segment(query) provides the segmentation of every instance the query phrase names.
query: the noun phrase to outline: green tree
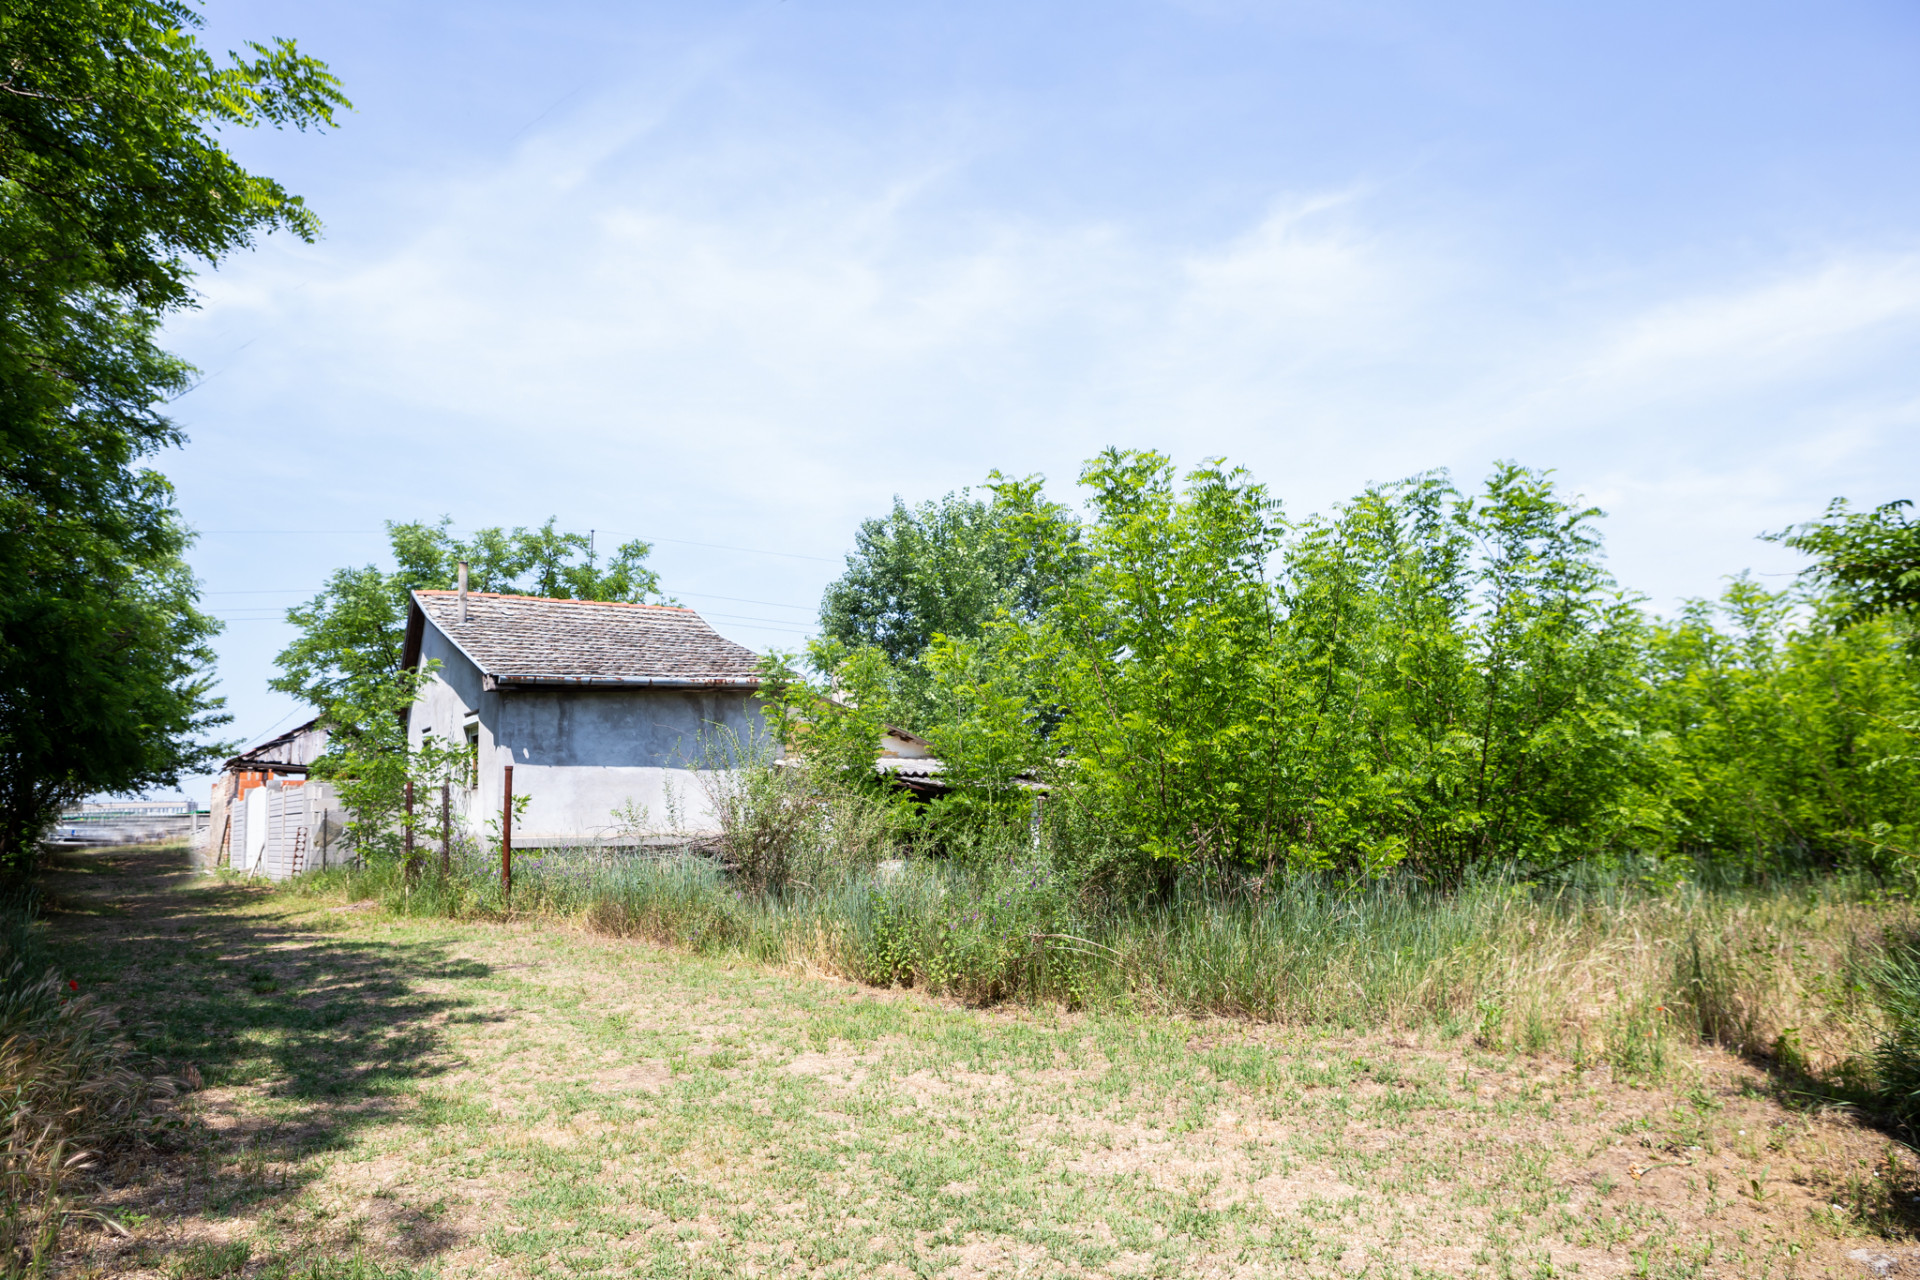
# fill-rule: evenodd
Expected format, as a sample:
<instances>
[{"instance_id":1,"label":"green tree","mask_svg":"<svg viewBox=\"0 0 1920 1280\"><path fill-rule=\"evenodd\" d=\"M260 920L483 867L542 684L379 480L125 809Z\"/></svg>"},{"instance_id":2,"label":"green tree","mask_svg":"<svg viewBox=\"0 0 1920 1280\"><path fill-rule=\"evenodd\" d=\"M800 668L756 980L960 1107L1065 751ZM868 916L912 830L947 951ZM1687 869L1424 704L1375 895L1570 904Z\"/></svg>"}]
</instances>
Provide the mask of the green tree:
<instances>
[{"instance_id":1,"label":"green tree","mask_svg":"<svg viewBox=\"0 0 1920 1280\"><path fill-rule=\"evenodd\" d=\"M1762 872L1781 862L1862 862L1879 874L1920 866L1920 598L1920 528L1903 500L1863 512L1836 498L1821 518L1767 537L1815 558L1794 589L1770 593L1746 575L1732 581L1717 602L1691 601L1677 620L1658 629L1652 657L1647 715L1679 744L1680 771L1674 786L1679 840L1696 858Z\"/></svg>"},{"instance_id":2,"label":"green tree","mask_svg":"<svg viewBox=\"0 0 1920 1280\"><path fill-rule=\"evenodd\" d=\"M1270 687L1276 704L1266 816L1274 853L1298 868L1338 867L1376 874L1409 857L1432 857L1431 818L1452 811L1454 783L1473 756L1473 738L1462 723L1473 671L1467 634L1472 600L1471 543L1466 501L1443 473L1436 473L1369 490L1327 517L1311 517L1296 526L1283 552L1278 587L1282 618Z\"/></svg>"},{"instance_id":3,"label":"green tree","mask_svg":"<svg viewBox=\"0 0 1920 1280\"><path fill-rule=\"evenodd\" d=\"M1553 864L1665 837L1659 787L1670 753L1635 721L1646 639L1639 612L1603 572L1594 512L1562 501L1545 475L1501 465L1478 496L1461 495L1441 473L1371 490L1331 515L1287 526L1266 489L1244 472L1213 462L1176 481L1172 464L1159 454L1108 451L1085 468L1091 518L1077 537L1086 564L1030 624L1003 615L989 630L993 644L946 644L933 650L937 705L954 709L929 730L940 748L989 781L1021 759L1049 770L1066 811L1114 835L1118 871L1161 880L1194 859L1377 874L1405 862L1448 882L1489 863Z\"/></svg>"},{"instance_id":4,"label":"green tree","mask_svg":"<svg viewBox=\"0 0 1920 1280\"><path fill-rule=\"evenodd\" d=\"M1478 548L1474 611L1467 634L1473 667L1464 725L1473 737L1473 758L1456 799L1454 828L1433 845L1435 866L1453 874L1475 864L1499 861L1554 866L1625 844L1657 843L1664 815L1654 795L1661 784L1662 747L1643 736L1634 715L1644 667L1645 625L1636 600L1621 594L1603 564L1598 509L1573 506L1557 496L1548 474L1500 463L1465 517Z\"/></svg>"},{"instance_id":5,"label":"green tree","mask_svg":"<svg viewBox=\"0 0 1920 1280\"><path fill-rule=\"evenodd\" d=\"M1504 462L1471 494L1440 471L1373 488L1325 515L1287 523L1266 489L1245 472L1214 461L1180 477L1162 454L1108 450L1083 468L1088 518L1077 522L1029 481L995 486L993 504L957 499L871 523L840 590L866 603L842 615L843 633L813 646L811 686L783 665L783 731L848 776L868 779L879 725L906 720L932 740L957 796L942 821L1005 821L1035 773L1050 781L1055 849L1083 873L1153 886L1198 861L1375 876L1400 866L1447 885L1488 867L1554 872L1582 860L1669 854L1763 870L1786 856L1859 861L1882 873L1920 865L1920 649L1913 606L1915 527L1901 503L1858 514L1842 504L1783 538L1820 558L1802 587L1778 596L1738 580L1718 605L1693 604L1676 624L1656 624L1606 570L1599 511L1559 494L1549 474ZM1019 565L1024 594L994 585L989 562Z\"/></svg>"},{"instance_id":6,"label":"green tree","mask_svg":"<svg viewBox=\"0 0 1920 1280\"><path fill-rule=\"evenodd\" d=\"M1275 695L1287 704L1278 759L1279 830L1290 864L1378 872L1403 862L1444 883L1488 864L1554 865L1664 838L1659 794L1665 747L1641 733L1635 715L1644 655L1644 627L1636 602L1619 594L1602 564L1597 511L1565 502L1545 474L1504 462L1476 495L1461 494L1441 472L1370 490L1329 517L1303 521L1286 549Z\"/></svg>"},{"instance_id":7,"label":"green tree","mask_svg":"<svg viewBox=\"0 0 1920 1280\"><path fill-rule=\"evenodd\" d=\"M1887 503L1869 512L1853 511L1844 499L1835 499L1821 518L1770 537L1816 558L1807 576L1832 594L1838 603L1832 618L1841 627L1890 614L1920 620L1920 523L1905 514L1913 503L1904 500ZM1920 643L1920 627L1908 633Z\"/></svg>"},{"instance_id":8,"label":"green tree","mask_svg":"<svg viewBox=\"0 0 1920 1280\"><path fill-rule=\"evenodd\" d=\"M325 67L282 40L219 63L195 42L196 12L169 0L5 0L0 3L0 529L0 867L17 871L30 862L38 831L60 806L88 792L168 784L215 753L196 738L221 720L204 674L215 624L194 608L195 588L180 559L188 541L165 480L138 462L182 437L160 408L191 385L192 368L159 348L154 338L167 315L192 305L191 276L277 227L311 240L319 225L298 199L271 180L245 171L221 146L216 133L228 127L327 125L345 101Z\"/></svg>"},{"instance_id":9,"label":"green tree","mask_svg":"<svg viewBox=\"0 0 1920 1280\"><path fill-rule=\"evenodd\" d=\"M1262 761L1280 706L1269 690L1267 662L1277 621L1267 567L1281 532L1276 502L1244 472L1209 464L1187 475L1184 492L1175 487L1172 462L1157 453L1108 450L1082 470L1093 516L1084 534L1088 567L1063 588L1032 629L1025 645L1008 648L1034 664L1033 687L1047 689L1064 710L1052 743L1069 762L1061 782L1090 796L1131 846L1168 867L1194 856L1257 857L1267 852L1260 829L1266 805ZM1036 557L1058 556L1057 549L1034 547Z\"/></svg>"},{"instance_id":10,"label":"green tree","mask_svg":"<svg viewBox=\"0 0 1920 1280\"><path fill-rule=\"evenodd\" d=\"M6 555L10 582L27 581L27 588L0 593L0 875L30 871L39 837L61 808L89 794L177 784L180 774L219 758L226 746L204 740L228 719L209 692L213 655L206 642L218 625L195 608L195 582L177 554L186 539L173 522L157 519L144 548L82 546L64 558L41 537L29 548L15 547Z\"/></svg>"},{"instance_id":11,"label":"green tree","mask_svg":"<svg viewBox=\"0 0 1920 1280\"><path fill-rule=\"evenodd\" d=\"M889 515L865 521L858 530L845 572L825 589L820 610L821 637L853 654L868 647L877 650L897 673L889 712L912 728L933 713L931 678L923 659L936 637L975 640L1002 612L1016 619L1033 619L1082 566L1075 523L1065 508L1044 499L1039 477L1009 478L995 471L987 481L988 498L977 498L968 489L910 508L897 497Z\"/></svg>"}]
</instances>

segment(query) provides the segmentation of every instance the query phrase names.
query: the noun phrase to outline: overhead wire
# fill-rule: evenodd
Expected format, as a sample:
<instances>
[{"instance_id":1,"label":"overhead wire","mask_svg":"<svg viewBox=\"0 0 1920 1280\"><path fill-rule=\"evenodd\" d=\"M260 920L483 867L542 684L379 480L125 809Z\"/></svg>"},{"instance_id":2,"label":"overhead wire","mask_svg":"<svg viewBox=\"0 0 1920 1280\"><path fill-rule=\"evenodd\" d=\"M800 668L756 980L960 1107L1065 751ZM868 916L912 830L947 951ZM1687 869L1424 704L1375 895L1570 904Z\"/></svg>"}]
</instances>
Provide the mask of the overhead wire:
<instances>
[{"instance_id":1,"label":"overhead wire","mask_svg":"<svg viewBox=\"0 0 1920 1280\"><path fill-rule=\"evenodd\" d=\"M663 542L834 564L831 558L682 539L642 537L644 541ZM808 614L813 612L814 606L692 591L678 591L671 594L675 597L753 604ZM337 530L255 529L201 530L209 535L327 535L384 533L385 530L351 529ZM236 611L211 615L224 622L271 621L284 620L284 610L274 605L241 606ZM792 618L774 619L712 611L709 616L734 621L745 621L765 628L806 635L812 628L792 625L803 620ZM266 596L312 596L322 588L274 588L270 589L226 589L202 592L205 597ZM608 530L611 535L619 536L630 531Z\"/></svg>"},{"instance_id":2,"label":"overhead wire","mask_svg":"<svg viewBox=\"0 0 1920 1280\"><path fill-rule=\"evenodd\" d=\"M726 550L740 553L762 555L827 563L840 563L834 558L760 548L751 548L693 540L649 536L628 531L608 530L609 534L623 534L650 543L663 543ZM329 536L386 534L384 529L204 529L195 531L202 536L302 536L325 535Z\"/></svg>"}]
</instances>

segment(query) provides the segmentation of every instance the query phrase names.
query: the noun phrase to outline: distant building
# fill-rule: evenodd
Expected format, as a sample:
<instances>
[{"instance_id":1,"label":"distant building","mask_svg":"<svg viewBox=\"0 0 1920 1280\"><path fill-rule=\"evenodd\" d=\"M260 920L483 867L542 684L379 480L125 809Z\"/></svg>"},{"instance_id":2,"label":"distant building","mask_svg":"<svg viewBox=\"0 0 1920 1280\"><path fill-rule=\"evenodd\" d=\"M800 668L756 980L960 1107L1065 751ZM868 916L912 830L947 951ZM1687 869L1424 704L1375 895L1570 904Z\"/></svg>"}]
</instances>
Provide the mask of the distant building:
<instances>
[{"instance_id":1,"label":"distant building","mask_svg":"<svg viewBox=\"0 0 1920 1280\"><path fill-rule=\"evenodd\" d=\"M227 760L212 783L207 841L199 850L205 865L247 869L257 863L265 847L266 825L258 816L265 812L260 801L253 803L254 827L249 840L247 798L254 790L269 786L276 790L287 785L300 786L305 782L311 765L326 751L329 735L316 718L285 732Z\"/></svg>"},{"instance_id":2,"label":"distant building","mask_svg":"<svg viewBox=\"0 0 1920 1280\"><path fill-rule=\"evenodd\" d=\"M58 821L42 835L43 841L55 845L94 845L159 842L201 836L201 817L188 797L175 800L143 800L121 799L80 803L64 809Z\"/></svg>"},{"instance_id":3,"label":"distant building","mask_svg":"<svg viewBox=\"0 0 1920 1280\"><path fill-rule=\"evenodd\" d=\"M415 591L402 662L411 669L439 663L407 714L409 748L417 750L430 735L444 745L469 747L475 765L472 788L461 798L468 825L477 838L502 811L505 769L512 765L514 794L529 801L512 834L516 847L604 842L619 834L615 810L641 805L658 828L672 816L688 832L712 829L711 811L695 772L707 745L728 732L743 740L766 732L755 694L760 685L757 654L722 637L692 610L668 606L582 601L460 591Z\"/></svg>"},{"instance_id":4,"label":"distant building","mask_svg":"<svg viewBox=\"0 0 1920 1280\"><path fill-rule=\"evenodd\" d=\"M937 758L931 741L904 729L887 725L880 736L875 764L876 773L883 782L919 801L930 801L949 794L953 788L947 780L944 762ZM1012 785L1037 798L1045 795L1049 787L1030 773L1013 778Z\"/></svg>"},{"instance_id":5,"label":"distant building","mask_svg":"<svg viewBox=\"0 0 1920 1280\"><path fill-rule=\"evenodd\" d=\"M136 800L118 799L106 801L89 801L70 806L63 811L63 817L82 821L126 817L165 817L187 815L195 812L192 801L184 796L178 799L162 800Z\"/></svg>"}]
</instances>

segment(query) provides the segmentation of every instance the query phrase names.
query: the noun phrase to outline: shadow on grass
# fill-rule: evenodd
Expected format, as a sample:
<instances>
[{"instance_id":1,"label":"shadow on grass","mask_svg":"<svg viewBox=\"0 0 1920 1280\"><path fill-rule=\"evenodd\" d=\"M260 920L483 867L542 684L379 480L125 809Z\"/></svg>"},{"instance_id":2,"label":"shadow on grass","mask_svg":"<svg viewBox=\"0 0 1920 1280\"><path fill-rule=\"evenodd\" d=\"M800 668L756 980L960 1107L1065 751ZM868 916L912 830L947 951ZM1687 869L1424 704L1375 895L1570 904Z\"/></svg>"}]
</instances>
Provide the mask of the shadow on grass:
<instances>
[{"instance_id":1,"label":"shadow on grass","mask_svg":"<svg viewBox=\"0 0 1920 1280\"><path fill-rule=\"evenodd\" d=\"M1764 1094L1785 1110L1811 1119L1841 1116L1865 1128L1875 1130L1909 1152L1911 1158L1902 1162L1889 1156L1879 1168L1863 1176L1857 1173L1843 1190L1847 1208L1876 1233L1889 1239L1920 1240L1920 1136L1912 1121L1888 1111L1884 1099L1859 1080L1817 1075L1798 1062L1752 1052L1738 1055L1765 1075Z\"/></svg>"},{"instance_id":2,"label":"shadow on grass","mask_svg":"<svg viewBox=\"0 0 1920 1280\"><path fill-rule=\"evenodd\" d=\"M424 985L486 978L489 967L453 958L435 943L373 941L314 932L259 887L237 882L210 882L192 875L183 846L114 848L57 854L44 875L43 914L48 952L81 987L117 1008L132 1040L163 1072L214 1088L251 1085L264 1098L243 1121L216 1129L183 1122L157 1164L140 1169L169 1213L231 1210L247 1203L294 1196L318 1170L303 1158L347 1146L357 1130L395 1118L398 1094L448 1069L439 1028L470 1001ZM426 1224L394 1223L396 1233L417 1256L454 1244Z\"/></svg>"}]
</instances>

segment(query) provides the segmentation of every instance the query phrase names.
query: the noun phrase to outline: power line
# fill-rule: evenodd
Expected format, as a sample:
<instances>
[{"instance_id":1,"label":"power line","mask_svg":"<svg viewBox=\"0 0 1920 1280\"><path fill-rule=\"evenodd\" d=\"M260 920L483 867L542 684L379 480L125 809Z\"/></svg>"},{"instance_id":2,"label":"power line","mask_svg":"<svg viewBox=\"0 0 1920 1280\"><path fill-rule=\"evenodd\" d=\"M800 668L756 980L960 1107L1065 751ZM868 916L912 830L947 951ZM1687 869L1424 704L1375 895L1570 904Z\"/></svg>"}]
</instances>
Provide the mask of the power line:
<instances>
[{"instance_id":1,"label":"power line","mask_svg":"<svg viewBox=\"0 0 1920 1280\"><path fill-rule=\"evenodd\" d=\"M811 613L815 606L809 605L795 605L783 602L773 602L756 599L725 596L717 594L677 590L667 594L740 603L747 603ZM317 587L297 589L262 589L202 591L201 596L278 595L313 595L322 589Z\"/></svg>"},{"instance_id":2,"label":"power line","mask_svg":"<svg viewBox=\"0 0 1920 1280\"><path fill-rule=\"evenodd\" d=\"M765 555L833 564L840 562L832 557L822 557L797 553L783 552L680 539L664 538L643 539L641 540L672 543L682 545L727 550L744 553Z\"/></svg>"},{"instance_id":3,"label":"power line","mask_svg":"<svg viewBox=\"0 0 1920 1280\"><path fill-rule=\"evenodd\" d=\"M289 712L267 730L250 738L245 740L250 746L262 743L277 729L295 716L310 708L304 707L298 707Z\"/></svg>"},{"instance_id":4,"label":"power line","mask_svg":"<svg viewBox=\"0 0 1920 1280\"><path fill-rule=\"evenodd\" d=\"M687 591L678 591L672 594L684 595L696 598L720 600L738 603L747 603L811 613L815 607L811 605L793 605L780 602L771 602L754 599L742 598Z\"/></svg>"},{"instance_id":5,"label":"power line","mask_svg":"<svg viewBox=\"0 0 1920 1280\"><path fill-rule=\"evenodd\" d=\"M836 558L758 548L748 548L727 544L718 544L702 541L629 534L649 543L666 543L801 560L832 564L840 562ZM362 534L384 534L387 530L353 529L206 529L195 531L203 536L298 536L321 535L332 536ZM610 533L628 532L610 530Z\"/></svg>"},{"instance_id":6,"label":"power line","mask_svg":"<svg viewBox=\"0 0 1920 1280\"><path fill-rule=\"evenodd\" d=\"M783 629L794 629L803 632L809 629L804 627L794 628L794 619L769 619L715 612L701 614L702 617L710 617L770 624Z\"/></svg>"}]
</instances>

